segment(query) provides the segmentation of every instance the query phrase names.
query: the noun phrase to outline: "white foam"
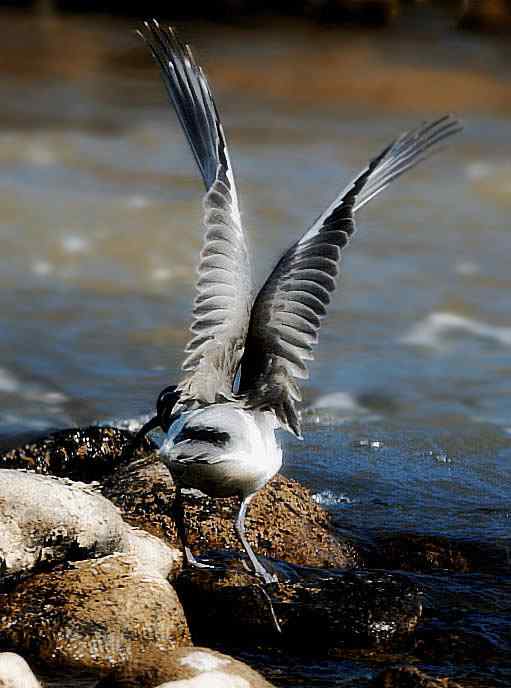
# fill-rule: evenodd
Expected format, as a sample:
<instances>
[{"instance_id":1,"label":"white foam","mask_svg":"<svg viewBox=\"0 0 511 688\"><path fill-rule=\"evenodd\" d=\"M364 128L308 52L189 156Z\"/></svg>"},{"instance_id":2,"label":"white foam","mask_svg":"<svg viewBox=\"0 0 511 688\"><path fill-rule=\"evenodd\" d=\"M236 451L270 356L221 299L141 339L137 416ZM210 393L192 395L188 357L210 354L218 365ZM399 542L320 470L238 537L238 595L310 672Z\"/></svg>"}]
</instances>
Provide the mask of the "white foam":
<instances>
[{"instance_id":1,"label":"white foam","mask_svg":"<svg viewBox=\"0 0 511 688\"><path fill-rule=\"evenodd\" d=\"M447 312L437 312L429 315L422 321L413 326L409 333L400 339L402 343L430 348L438 350L445 350L447 343L446 338L451 333L463 333L489 340L507 347L511 346L511 327L496 326L470 318Z\"/></svg>"},{"instance_id":2,"label":"white foam","mask_svg":"<svg viewBox=\"0 0 511 688\"><path fill-rule=\"evenodd\" d=\"M67 397L60 392L42 388L38 385L31 383L25 383L18 379L10 372L4 368L0 368L0 393L15 394L24 399L31 401L41 402L50 405L58 405L67 401Z\"/></svg>"},{"instance_id":3,"label":"white foam","mask_svg":"<svg viewBox=\"0 0 511 688\"><path fill-rule=\"evenodd\" d=\"M478 264L474 262L470 261L459 261L455 263L455 269L454 267L456 273L465 276L470 276L475 275L480 273L480 268Z\"/></svg>"},{"instance_id":4,"label":"white foam","mask_svg":"<svg viewBox=\"0 0 511 688\"><path fill-rule=\"evenodd\" d=\"M137 209L141 209L146 207L150 204L150 200L146 197L141 195L133 195L128 198L127 204L129 208Z\"/></svg>"},{"instance_id":5,"label":"white foam","mask_svg":"<svg viewBox=\"0 0 511 688\"><path fill-rule=\"evenodd\" d=\"M46 166L54 164L56 161L55 153L49 148L41 142L35 142L29 146L27 152L28 158L32 164L39 166Z\"/></svg>"},{"instance_id":6,"label":"white foam","mask_svg":"<svg viewBox=\"0 0 511 688\"><path fill-rule=\"evenodd\" d=\"M77 234L70 234L63 237L61 241L61 244L64 251L70 254L77 254L86 252L90 246L90 242L85 238Z\"/></svg>"},{"instance_id":7,"label":"white foam","mask_svg":"<svg viewBox=\"0 0 511 688\"><path fill-rule=\"evenodd\" d=\"M46 276L50 274L54 271L54 266L50 262L43 260L37 260L32 263L32 271L36 274L40 276Z\"/></svg>"},{"instance_id":8,"label":"white foam","mask_svg":"<svg viewBox=\"0 0 511 688\"><path fill-rule=\"evenodd\" d=\"M319 397L310 404L309 409L315 410L324 409L333 409L350 413L362 413L366 411L356 400L353 396L346 392L334 392Z\"/></svg>"},{"instance_id":9,"label":"white foam","mask_svg":"<svg viewBox=\"0 0 511 688\"><path fill-rule=\"evenodd\" d=\"M312 499L317 503L324 506L329 506L339 504L353 504L354 500L345 495L341 494L337 494L330 490L325 490L318 493L312 494Z\"/></svg>"},{"instance_id":10,"label":"white foam","mask_svg":"<svg viewBox=\"0 0 511 688\"><path fill-rule=\"evenodd\" d=\"M21 384L10 372L3 368L0 368L0 392L9 393L15 393L19 391Z\"/></svg>"},{"instance_id":11,"label":"white foam","mask_svg":"<svg viewBox=\"0 0 511 688\"><path fill-rule=\"evenodd\" d=\"M468 179L473 181L477 181L486 178L490 176L494 170L494 166L489 163L485 161L475 161L468 164L465 168L465 174Z\"/></svg>"},{"instance_id":12,"label":"white foam","mask_svg":"<svg viewBox=\"0 0 511 688\"><path fill-rule=\"evenodd\" d=\"M156 281L165 281L170 280L174 276L174 272L169 268L160 267L153 270L151 274L151 278Z\"/></svg>"}]
</instances>

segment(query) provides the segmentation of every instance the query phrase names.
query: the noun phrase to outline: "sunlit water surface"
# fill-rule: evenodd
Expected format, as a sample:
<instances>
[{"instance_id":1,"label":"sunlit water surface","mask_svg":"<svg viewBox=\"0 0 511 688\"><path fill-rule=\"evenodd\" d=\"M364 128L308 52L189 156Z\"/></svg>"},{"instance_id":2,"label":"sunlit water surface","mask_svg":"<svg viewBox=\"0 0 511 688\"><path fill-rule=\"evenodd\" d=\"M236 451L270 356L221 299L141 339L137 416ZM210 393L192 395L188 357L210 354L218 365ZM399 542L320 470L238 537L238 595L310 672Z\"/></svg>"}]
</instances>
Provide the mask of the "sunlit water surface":
<instances>
[{"instance_id":1,"label":"sunlit water surface","mask_svg":"<svg viewBox=\"0 0 511 688\"><path fill-rule=\"evenodd\" d=\"M319 501L333 512L338 527L366 543L382 532L413 532L507 546L511 521L511 312L510 308L511 120L510 45L457 33L440 14L426 19L431 32L419 28L422 19L405 16L399 28L373 34L271 22L240 28L205 25L183 26L210 74L224 118L239 182L245 225L257 259L256 278L260 282L282 249L297 237L366 161L402 130L450 110L464 119L466 130L445 152L413 172L359 214L359 232L343 258L341 286L333 301L306 389L305 440L286 439L286 472L310 485ZM108 419L134 418L150 411L160 387L177 380L187 333L197 257L201 243L201 183L149 57L133 33L134 23L78 18L36 20L8 14L1 47L0 114L0 420L3 445L29 433ZM486 580L474 575L460 583L454 575L440 584L447 597L456 588L464 627L486 636L502 657L485 669L469 661L458 670L439 664L429 670L486 681L486 685L509 685L509 578L504 575ZM364 685L375 670L358 661L309 661L271 669L272 679L288 686ZM476 591L483 584L493 603L482 602Z\"/></svg>"}]
</instances>

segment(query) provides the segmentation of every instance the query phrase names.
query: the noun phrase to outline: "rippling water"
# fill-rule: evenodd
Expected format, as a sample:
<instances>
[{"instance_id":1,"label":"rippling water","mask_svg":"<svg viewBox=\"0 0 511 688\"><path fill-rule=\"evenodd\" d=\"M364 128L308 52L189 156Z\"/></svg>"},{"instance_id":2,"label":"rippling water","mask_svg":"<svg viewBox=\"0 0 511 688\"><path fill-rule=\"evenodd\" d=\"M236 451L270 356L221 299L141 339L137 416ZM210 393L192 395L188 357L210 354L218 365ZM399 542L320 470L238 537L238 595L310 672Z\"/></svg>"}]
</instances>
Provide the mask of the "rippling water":
<instances>
[{"instance_id":1,"label":"rippling water","mask_svg":"<svg viewBox=\"0 0 511 688\"><path fill-rule=\"evenodd\" d=\"M239 28L205 25L183 26L210 74L224 118L240 186L243 213L260 280L283 248L296 238L365 162L400 131L449 110L464 118L466 130L446 151L412 173L359 214L359 233L344 256L341 287L333 302L305 393L307 430L303 444L287 439L286 471L311 485L318 499L334 513L338 526L366 542L385 532L412 532L508 546L511 517L511 316L509 307L511 238L509 223L511 207L511 45L456 33L443 15L405 16L397 29L365 34L304 25L272 22ZM37 19L11 14L3 17L10 27L0 46L0 241L0 355L0 430L3 444L22 434L112 418L132 418L150 411L160 387L177 379L189 318L196 258L201 244L201 183L150 60L128 23L78 18ZM510 653L503 632L511 620L508 577L485 582L495 597L483 604L475 592L483 579L447 580L445 590L458 589L463 627L481 634L507 658L487 672L471 665L461 675L484 678L491 685L509 685ZM327 662L287 667L287 685L361 685L371 672L358 662ZM441 662L431 663L430 670L458 675Z\"/></svg>"}]
</instances>

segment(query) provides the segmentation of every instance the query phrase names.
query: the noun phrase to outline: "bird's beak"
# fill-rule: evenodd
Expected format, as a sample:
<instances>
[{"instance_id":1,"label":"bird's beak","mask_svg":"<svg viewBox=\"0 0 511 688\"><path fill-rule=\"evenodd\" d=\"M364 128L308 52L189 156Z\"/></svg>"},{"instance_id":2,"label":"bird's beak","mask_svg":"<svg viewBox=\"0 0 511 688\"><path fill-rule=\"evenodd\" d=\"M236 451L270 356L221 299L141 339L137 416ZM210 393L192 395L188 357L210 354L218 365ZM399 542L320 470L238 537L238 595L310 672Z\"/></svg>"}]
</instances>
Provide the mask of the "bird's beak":
<instances>
[{"instance_id":1,"label":"bird's beak","mask_svg":"<svg viewBox=\"0 0 511 688\"><path fill-rule=\"evenodd\" d=\"M128 444L123 453L123 460L126 461L130 460L132 457L134 452L137 448L147 433L156 428L160 426L160 422L157 416L155 416L143 425L134 437L132 442Z\"/></svg>"}]
</instances>

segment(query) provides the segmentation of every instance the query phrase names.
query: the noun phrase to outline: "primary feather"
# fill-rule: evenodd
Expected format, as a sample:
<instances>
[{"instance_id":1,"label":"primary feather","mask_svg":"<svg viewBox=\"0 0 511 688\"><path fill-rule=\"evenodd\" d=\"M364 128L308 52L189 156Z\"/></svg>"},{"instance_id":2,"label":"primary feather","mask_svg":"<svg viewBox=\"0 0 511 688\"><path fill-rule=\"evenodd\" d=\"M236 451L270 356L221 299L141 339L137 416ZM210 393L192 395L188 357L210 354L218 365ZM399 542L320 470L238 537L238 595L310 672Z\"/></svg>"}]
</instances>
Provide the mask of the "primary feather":
<instances>
[{"instance_id":1,"label":"primary feather","mask_svg":"<svg viewBox=\"0 0 511 688\"><path fill-rule=\"evenodd\" d=\"M241 222L236 188L224 133L212 94L207 81L188 46L183 45L171 29L166 29L154 21L145 23L145 30L139 33L146 42L159 65L165 86L199 167L207 191L204 201L204 222L205 236L198 269L197 294L194 302L192 331L193 335L186 348L187 357L182 366L186 374L178 386L180 406L189 408L231 398L234 379L243 350L250 316L251 296L250 262Z\"/></svg>"},{"instance_id":2,"label":"primary feather","mask_svg":"<svg viewBox=\"0 0 511 688\"><path fill-rule=\"evenodd\" d=\"M415 130L404 134L380 153L334 201L305 234L284 254L260 291L253 306L241 367L239 393L248 407L274 411L282 425L300 437L301 432L295 404L301 398L296 379L308 377L306 362L313 358L313 348L318 339L321 320L326 314L331 294L335 289L341 253L355 230L354 213L385 188L390 182L427 157L438 144L461 129L456 120L448 116L422 126Z\"/></svg>"}]
</instances>

